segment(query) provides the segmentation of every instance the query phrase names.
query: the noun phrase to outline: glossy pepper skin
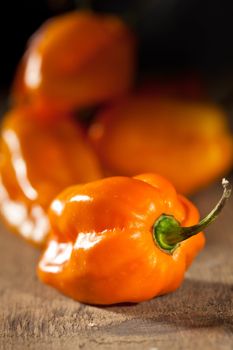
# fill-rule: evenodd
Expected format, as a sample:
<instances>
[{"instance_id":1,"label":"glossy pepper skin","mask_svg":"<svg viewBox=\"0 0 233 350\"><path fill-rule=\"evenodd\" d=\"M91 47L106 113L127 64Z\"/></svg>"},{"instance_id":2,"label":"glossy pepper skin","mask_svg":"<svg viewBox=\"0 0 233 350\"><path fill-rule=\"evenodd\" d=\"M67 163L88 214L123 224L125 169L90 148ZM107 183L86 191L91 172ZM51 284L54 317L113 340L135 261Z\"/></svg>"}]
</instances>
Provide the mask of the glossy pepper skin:
<instances>
[{"instance_id":1,"label":"glossy pepper skin","mask_svg":"<svg viewBox=\"0 0 233 350\"><path fill-rule=\"evenodd\" d=\"M115 103L99 113L89 130L89 136L102 164L108 175L119 175L132 176L138 173L147 172L157 172L169 179L180 193L186 194L195 192L231 169L233 161L233 139L228 127L225 114L214 105L168 98L162 98L152 94L139 93Z\"/></svg>"},{"instance_id":2,"label":"glossy pepper skin","mask_svg":"<svg viewBox=\"0 0 233 350\"><path fill-rule=\"evenodd\" d=\"M49 224L46 212L52 199L66 187L75 184L94 180L101 177L101 173L98 162L90 147L84 139L81 128L78 124L74 123L70 116L66 116L62 118L56 123L41 121L34 117L32 110L24 108L18 108L9 112L5 117L2 128L1 135L0 189L0 212L2 217L10 227L25 239L37 245L44 245L49 229Z\"/></svg>"},{"instance_id":3,"label":"glossy pepper skin","mask_svg":"<svg viewBox=\"0 0 233 350\"><path fill-rule=\"evenodd\" d=\"M173 186L161 176L152 174L145 174L133 178L125 177L114 177L68 188L63 192L52 202L49 213L52 231L48 245L39 263L38 272L40 279L44 282L51 285L70 297L82 302L94 304L110 304L124 302L140 302L173 291L179 287L184 277L184 273L198 252L203 248L205 239L203 233L199 233L195 236L181 243L172 254L168 254L160 249L156 244L153 237L153 226L162 213L171 214L184 226L194 225L198 222L199 216L197 209L185 198L177 194Z\"/></svg>"},{"instance_id":4,"label":"glossy pepper skin","mask_svg":"<svg viewBox=\"0 0 233 350\"><path fill-rule=\"evenodd\" d=\"M48 113L49 109L63 111L89 107L110 100L127 92L133 81L135 66L135 39L133 34L118 17L107 15L98 15L90 12L78 11L56 17L46 22L34 35L29 43L28 49L19 67L13 90L13 100L19 103L33 104L40 111Z\"/></svg>"}]
</instances>

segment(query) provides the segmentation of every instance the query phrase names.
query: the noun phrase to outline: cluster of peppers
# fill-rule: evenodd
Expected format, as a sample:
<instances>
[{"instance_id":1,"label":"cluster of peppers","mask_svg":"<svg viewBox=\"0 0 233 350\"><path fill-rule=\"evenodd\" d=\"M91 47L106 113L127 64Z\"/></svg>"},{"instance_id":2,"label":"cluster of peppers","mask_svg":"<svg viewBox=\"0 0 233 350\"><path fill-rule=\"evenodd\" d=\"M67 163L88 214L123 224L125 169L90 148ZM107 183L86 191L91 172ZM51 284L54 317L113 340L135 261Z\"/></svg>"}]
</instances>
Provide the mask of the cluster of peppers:
<instances>
[{"instance_id":1,"label":"cluster of peppers","mask_svg":"<svg viewBox=\"0 0 233 350\"><path fill-rule=\"evenodd\" d=\"M118 17L82 11L76 11L47 21L30 40L27 50L19 66L11 93L12 108L4 118L1 133L0 194L0 215L9 227L34 245L45 248L38 266L38 274L40 279L79 301L96 304L109 304L121 302L138 302L175 290L182 282L185 271L204 244L204 236L201 231L216 217L230 193L229 184L224 182L224 194L215 209L200 223L197 209L182 195L177 194L176 189L183 194L192 193L222 175L231 167L233 158L233 140L228 128L224 113L217 107L205 102L203 88L196 79L147 83L137 89L133 88L135 78L137 41L133 33ZM88 126L80 123L83 110L97 107L98 111Z\"/></svg>"}]
</instances>

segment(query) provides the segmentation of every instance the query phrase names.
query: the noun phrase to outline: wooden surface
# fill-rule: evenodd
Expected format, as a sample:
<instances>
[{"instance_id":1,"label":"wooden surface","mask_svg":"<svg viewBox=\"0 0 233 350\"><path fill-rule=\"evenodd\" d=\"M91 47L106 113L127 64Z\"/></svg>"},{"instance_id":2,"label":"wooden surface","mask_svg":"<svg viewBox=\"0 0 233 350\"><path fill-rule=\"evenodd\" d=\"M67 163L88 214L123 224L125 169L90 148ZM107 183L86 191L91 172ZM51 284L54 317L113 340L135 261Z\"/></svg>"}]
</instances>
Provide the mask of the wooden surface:
<instances>
[{"instance_id":1,"label":"wooden surface","mask_svg":"<svg viewBox=\"0 0 233 350\"><path fill-rule=\"evenodd\" d=\"M36 250L8 232L1 226L0 237L0 349L57 349L85 349L89 350L96 349L141 349L145 350L208 349L229 350L233 348L233 200L232 198L216 223L206 231L207 244L205 249L196 260L186 275L185 281L180 289L173 293L150 301L135 305L124 305L108 307L100 307L86 306L67 298L48 286L42 285L38 280L35 273L35 268L39 254ZM203 216L210 209L219 197L221 192L221 185L212 186L192 199L199 207Z\"/></svg>"}]
</instances>

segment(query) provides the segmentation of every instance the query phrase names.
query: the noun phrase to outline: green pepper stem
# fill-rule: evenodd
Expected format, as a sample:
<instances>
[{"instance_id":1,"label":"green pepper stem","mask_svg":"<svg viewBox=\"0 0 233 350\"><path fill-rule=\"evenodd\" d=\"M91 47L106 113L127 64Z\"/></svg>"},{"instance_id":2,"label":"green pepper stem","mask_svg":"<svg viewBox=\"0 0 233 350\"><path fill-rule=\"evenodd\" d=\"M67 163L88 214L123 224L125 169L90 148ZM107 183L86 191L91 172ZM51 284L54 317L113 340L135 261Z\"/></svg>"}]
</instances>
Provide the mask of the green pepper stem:
<instances>
[{"instance_id":1,"label":"green pepper stem","mask_svg":"<svg viewBox=\"0 0 233 350\"><path fill-rule=\"evenodd\" d=\"M222 210L231 194L232 186L226 179L222 179L223 192L222 196L217 204L211 212L197 224L189 227L182 227L178 221L171 215L162 214L155 223L153 227L153 236L156 243L161 249L171 254L180 242L184 241L192 236L197 234L203 230L216 219Z\"/></svg>"}]
</instances>

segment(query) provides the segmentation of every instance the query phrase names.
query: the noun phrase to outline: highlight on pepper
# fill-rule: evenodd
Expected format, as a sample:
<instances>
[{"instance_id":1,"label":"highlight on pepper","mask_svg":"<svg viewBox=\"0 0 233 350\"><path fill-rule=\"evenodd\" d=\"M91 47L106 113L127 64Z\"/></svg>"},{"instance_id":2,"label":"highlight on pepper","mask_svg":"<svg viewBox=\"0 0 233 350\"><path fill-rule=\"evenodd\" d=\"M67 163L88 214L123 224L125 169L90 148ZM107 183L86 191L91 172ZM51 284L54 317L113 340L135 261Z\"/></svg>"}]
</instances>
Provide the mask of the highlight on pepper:
<instances>
[{"instance_id":1,"label":"highlight on pepper","mask_svg":"<svg viewBox=\"0 0 233 350\"><path fill-rule=\"evenodd\" d=\"M39 118L34 118L34 110L23 107L13 109L5 115L1 131L0 194L0 214L8 227L25 239L38 246L44 245L50 229L47 213L48 207L55 196L68 186L98 179L102 176L98 161L84 137L81 126L73 120L71 115L60 116L55 124Z\"/></svg>"},{"instance_id":2,"label":"highlight on pepper","mask_svg":"<svg viewBox=\"0 0 233 350\"><path fill-rule=\"evenodd\" d=\"M38 267L39 278L44 282L54 287L63 293L81 302L93 304L111 304L125 302L141 302L176 290L182 283L185 272L199 251L203 248L205 241L204 235L201 231L218 216L231 192L231 187L227 180L223 182L224 192L222 197L217 205L206 218L199 222L198 210L188 199L178 194L173 186L165 178L155 174L144 174L132 178L126 177L114 177L71 187L62 192L51 204L49 214L51 225L51 234L47 247L40 260Z\"/></svg>"}]
</instances>

